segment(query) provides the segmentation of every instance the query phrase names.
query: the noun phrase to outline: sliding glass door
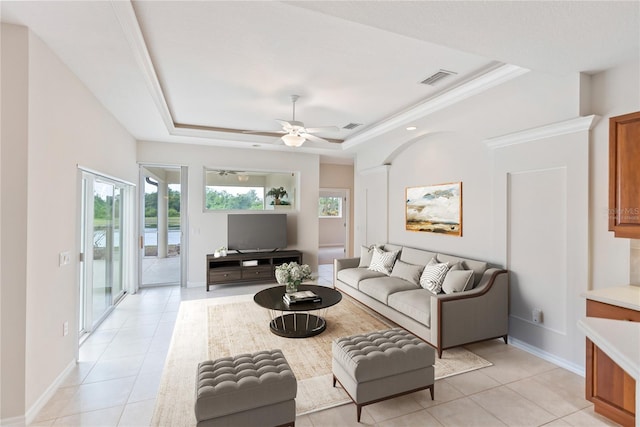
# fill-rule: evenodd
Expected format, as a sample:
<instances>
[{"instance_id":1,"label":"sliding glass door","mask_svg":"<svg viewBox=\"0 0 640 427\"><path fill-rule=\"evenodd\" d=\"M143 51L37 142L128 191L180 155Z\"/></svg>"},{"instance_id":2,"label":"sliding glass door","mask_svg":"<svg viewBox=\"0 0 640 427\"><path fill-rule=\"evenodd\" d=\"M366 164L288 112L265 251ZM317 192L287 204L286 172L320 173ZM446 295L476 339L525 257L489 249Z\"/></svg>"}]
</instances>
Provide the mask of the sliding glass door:
<instances>
[{"instance_id":1,"label":"sliding glass door","mask_svg":"<svg viewBox=\"0 0 640 427\"><path fill-rule=\"evenodd\" d=\"M124 270L126 263L124 259L126 244L125 237L125 218L124 211L129 201L130 186L91 173L82 172L82 212L81 273L79 325L81 335L94 329L112 309L114 305L126 293L123 285L125 274Z\"/></svg>"}]
</instances>

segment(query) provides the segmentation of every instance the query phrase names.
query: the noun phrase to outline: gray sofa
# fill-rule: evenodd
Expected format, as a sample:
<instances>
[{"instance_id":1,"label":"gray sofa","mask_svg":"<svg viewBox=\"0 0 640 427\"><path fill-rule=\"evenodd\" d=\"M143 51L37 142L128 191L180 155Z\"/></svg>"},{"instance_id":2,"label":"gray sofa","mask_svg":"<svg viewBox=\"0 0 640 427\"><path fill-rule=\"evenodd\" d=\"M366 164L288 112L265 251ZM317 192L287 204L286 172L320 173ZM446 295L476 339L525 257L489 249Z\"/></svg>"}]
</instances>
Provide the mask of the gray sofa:
<instances>
[{"instance_id":1,"label":"gray sofa","mask_svg":"<svg viewBox=\"0 0 640 427\"><path fill-rule=\"evenodd\" d=\"M424 250L390 244L379 246L385 251L399 251L396 262L402 261L404 266L426 266L434 257L437 262L455 264L460 268L474 271L466 288L457 292L435 294L422 286L392 273L386 274L361 266L359 257L355 258L335 259L334 264L334 286L425 341L436 349L440 358L444 349L495 338L503 338L507 343L508 325L508 271L490 267L487 263Z\"/></svg>"}]
</instances>

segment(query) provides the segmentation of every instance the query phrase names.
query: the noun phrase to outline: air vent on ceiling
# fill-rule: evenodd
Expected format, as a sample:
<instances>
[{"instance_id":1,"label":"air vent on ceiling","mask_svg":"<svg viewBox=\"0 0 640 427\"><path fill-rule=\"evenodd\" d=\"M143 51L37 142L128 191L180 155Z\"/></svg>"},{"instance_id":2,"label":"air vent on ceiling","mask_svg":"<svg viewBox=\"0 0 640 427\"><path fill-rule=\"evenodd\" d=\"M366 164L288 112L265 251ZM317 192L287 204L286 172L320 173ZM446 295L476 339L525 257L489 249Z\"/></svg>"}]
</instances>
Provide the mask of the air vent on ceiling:
<instances>
[{"instance_id":1,"label":"air vent on ceiling","mask_svg":"<svg viewBox=\"0 0 640 427\"><path fill-rule=\"evenodd\" d=\"M363 125L360 123L353 123L353 122L348 124L344 126L343 125L343 129L351 130L357 127Z\"/></svg>"},{"instance_id":2,"label":"air vent on ceiling","mask_svg":"<svg viewBox=\"0 0 640 427\"><path fill-rule=\"evenodd\" d=\"M456 72L440 69L439 71L428 77L419 83L429 85L434 85L441 80L449 76L458 74Z\"/></svg>"}]
</instances>

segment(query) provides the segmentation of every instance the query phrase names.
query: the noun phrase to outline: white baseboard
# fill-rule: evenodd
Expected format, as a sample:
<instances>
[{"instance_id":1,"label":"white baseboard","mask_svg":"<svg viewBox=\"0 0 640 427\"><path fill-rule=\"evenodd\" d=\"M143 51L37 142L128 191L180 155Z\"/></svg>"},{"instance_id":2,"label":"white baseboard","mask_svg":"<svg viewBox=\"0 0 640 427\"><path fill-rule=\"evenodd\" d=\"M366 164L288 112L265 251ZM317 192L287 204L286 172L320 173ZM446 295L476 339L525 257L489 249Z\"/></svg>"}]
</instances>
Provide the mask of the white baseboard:
<instances>
[{"instance_id":1,"label":"white baseboard","mask_svg":"<svg viewBox=\"0 0 640 427\"><path fill-rule=\"evenodd\" d=\"M20 416L18 417L12 417L10 418L0 419L0 426L15 427L23 427L27 424L24 416Z\"/></svg>"},{"instance_id":2,"label":"white baseboard","mask_svg":"<svg viewBox=\"0 0 640 427\"><path fill-rule=\"evenodd\" d=\"M206 286L206 282L199 282L187 281L187 286L185 287L189 288L204 287Z\"/></svg>"},{"instance_id":3,"label":"white baseboard","mask_svg":"<svg viewBox=\"0 0 640 427\"><path fill-rule=\"evenodd\" d=\"M574 373L583 377L585 377L585 368L572 362L566 360L529 344L525 342L509 336L508 341L511 345L534 355L542 359L557 365Z\"/></svg>"},{"instance_id":4,"label":"white baseboard","mask_svg":"<svg viewBox=\"0 0 640 427\"><path fill-rule=\"evenodd\" d=\"M26 412L24 419L27 425L31 424L42 409L54 395L62 384L71 371L76 367L76 361L74 358L69 364L58 376L33 405Z\"/></svg>"}]
</instances>

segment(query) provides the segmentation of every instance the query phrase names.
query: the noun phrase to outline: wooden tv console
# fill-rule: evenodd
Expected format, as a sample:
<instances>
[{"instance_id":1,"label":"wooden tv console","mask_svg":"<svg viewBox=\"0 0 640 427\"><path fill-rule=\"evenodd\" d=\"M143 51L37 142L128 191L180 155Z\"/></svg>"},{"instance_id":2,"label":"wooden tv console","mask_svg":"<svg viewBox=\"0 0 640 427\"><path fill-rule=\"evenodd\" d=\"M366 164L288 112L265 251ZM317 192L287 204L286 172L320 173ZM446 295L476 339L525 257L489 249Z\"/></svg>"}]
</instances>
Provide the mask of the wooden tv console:
<instances>
[{"instance_id":1,"label":"wooden tv console","mask_svg":"<svg viewBox=\"0 0 640 427\"><path fill-rule=\"evenodd\" d=\"M209 253L206 258L207 273L206 290L207 292L212 285L275 281L275 267L285 263L293 262L302 263L302 253L297 250L281 250L283 251L236 253L221 257L216 257Z\"/></svg>"}]
</instances>

